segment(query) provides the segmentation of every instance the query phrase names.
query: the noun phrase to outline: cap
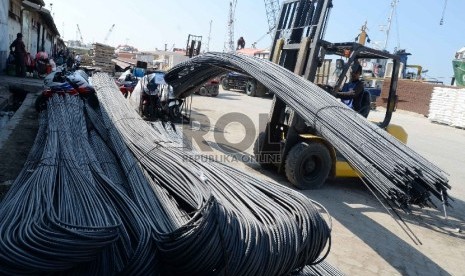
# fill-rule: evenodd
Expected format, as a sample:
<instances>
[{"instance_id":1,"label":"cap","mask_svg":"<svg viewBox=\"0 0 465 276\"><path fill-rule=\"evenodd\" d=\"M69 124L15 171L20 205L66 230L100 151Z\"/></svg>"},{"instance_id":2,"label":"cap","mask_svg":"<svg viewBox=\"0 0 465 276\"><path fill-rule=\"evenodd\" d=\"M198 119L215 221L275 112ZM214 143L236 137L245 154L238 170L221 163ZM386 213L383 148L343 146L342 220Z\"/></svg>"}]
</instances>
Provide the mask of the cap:
<instances>
[{"instance_id":1,"label":"cap","mask_svg":"<svg viewBox=\"0 0 465 276\"><path fill-rule=\"evenodd\" d=\"M362 71L362 66L357 62L355 62L351 67L352 73L361 73Z\"/></svg>"}]
</instances>

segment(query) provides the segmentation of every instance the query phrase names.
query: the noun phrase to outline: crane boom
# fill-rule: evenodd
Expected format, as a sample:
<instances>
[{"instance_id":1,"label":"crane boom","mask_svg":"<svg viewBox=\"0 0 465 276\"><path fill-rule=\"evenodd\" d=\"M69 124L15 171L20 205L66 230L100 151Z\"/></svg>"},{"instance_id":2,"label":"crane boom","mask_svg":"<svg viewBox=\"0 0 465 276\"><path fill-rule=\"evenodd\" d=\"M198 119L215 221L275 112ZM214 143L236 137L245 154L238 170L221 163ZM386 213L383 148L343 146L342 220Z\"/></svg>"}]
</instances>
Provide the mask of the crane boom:
<instances>
[{"instance_id":1,"label":"crane boom","mask_svg":"<svg viewBox=\"0 0 465 276\"><path fill-rule=\"evenodd\" d=\"M115 24L113 24L106 35L103 43L106 44L109 38L109 37L111 34L115 26Z\"/></svg>"},{"instance_id":2,"label":"crane boom","mask_svg":"<svg viewBox=\"0 0 465 276\"><path fill-rule=\"evenodd\" d=\"M77 30L81 44L83 44L84 43L81 31L78 23L77 25Z\"/></svg>"},{"instance_id":3,"label":"crane boom","mask_svg":"<svg viewBox=\"0 0 465 276\"><path fill-rule=\"evenodd\" d=\"M270 33L275 29L280 5L279 0L264 0L265 6L269 29L268 33Z\"/></svg>"},{"instance_id":4,"label":"crane boom","mask_svg":"<svg viewBox=\"0 0 465 276\"><path fill-rule=\"evenodd\" d=\"M237 4L237 0L232 0L231 2L230 0L230 5L227 28L228 26L227 35L227 39L224 46L224 52L235 52L234 33L235 9Z\"/></svg>"}]
</instances>

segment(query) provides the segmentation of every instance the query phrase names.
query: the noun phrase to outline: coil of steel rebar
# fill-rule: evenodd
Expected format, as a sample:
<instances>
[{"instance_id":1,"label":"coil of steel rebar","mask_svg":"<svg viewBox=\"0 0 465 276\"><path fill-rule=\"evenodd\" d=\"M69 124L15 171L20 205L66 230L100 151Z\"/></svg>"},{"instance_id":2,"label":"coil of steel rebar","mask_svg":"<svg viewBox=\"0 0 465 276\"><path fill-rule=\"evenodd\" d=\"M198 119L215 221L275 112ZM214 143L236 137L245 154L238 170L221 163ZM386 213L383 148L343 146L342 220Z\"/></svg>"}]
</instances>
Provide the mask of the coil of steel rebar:
<instances>
[{"instance_id":1,"label":"coil of steel rebar","mask_svg":"<svg viewBox=\"0 0 465 276\"><path fill-rule=\"evenodd\" d=\"M41 114L40 127L36 140L23 170L0 205L0 275L46 274L60 274L113 275L119 273L128 273L143 274L156 272L156 253L153 249L153 241L150 228L139 208L103 173L92 151L88 140L82 102L79 97L61 97L56 95L48 101L48 111Z\"/></svg>"},{"instance_id":2,"label":"coil of steel rebar","mask_svg":"<svg viewBox=\"0 0 465 276\"><path fill-rule=\"evenodd\" d=\"M119 157L128 182L129 195L144 211L153 228L155 240L159 254L161 271L166 274L185 275L217 274L240 275L286 275L297 269L319 262L326 256L330 232L326 222L319 213L320 207L301 194L280 185L261 181L233 168L217 162L203 162L197 159L196 153L185 148L175 136L180 135L168 124L156 123L151 127L133 110L126 103L124 97L119 97L113 81L107 75L99 74L93 76L93 83L98 94L102 114L101 118L95 113L89 112L89 117L96 127L96 131L103 137L107 136L110 146ZM149 185L140 180L148 177Z\"/></svg>"},{"instance_id":3,"label":"coil of steel rebar","mask_svg":"<svg viewBox=\"0 0 465 276\"><path fill-rule=\"evenodd\" d=\"M172 68L165 76L165 80L174 87L175 93L180 97L187 97L198 87L211 78L222 74L230 70L246 73L255 78L289 106L324 138L330 142L349 162L355 169L362 173L370 188L378 194L390 204L408 211L412 203L421 207L434 205L432 197L442 201L445 206L450 204L447 190L451 188L446 175L442 170L374 124L362 117L316 85L269 61L248 56L223 53L208 53L188 60Z\"/></svg>"},{"instance_id":4,"label":"coil of steel rebar","mask_svg":"<svg viewBox=\"0 0 465 276\"><path fill-rule=\"evenodd\" d=\"M39 132L24 168L0 206L0 274L68 274L113 275L118 274L145 275L152 274L175 275L285 275L296 272L304 273L310 269L325 267L324 259L330 249L330 228L320 212L325 211L323 207L294 191L276 184L263 182L224 164L196 160L197 154L184 146L182 137L173 125L157 122L151 126L127 106L112 79L105 75L98 75L93 78L99 95L101 109L95 110L84 104L78 96L53 96L48 102L47 111L41 113Z\"/></svg>"}]
</instances>

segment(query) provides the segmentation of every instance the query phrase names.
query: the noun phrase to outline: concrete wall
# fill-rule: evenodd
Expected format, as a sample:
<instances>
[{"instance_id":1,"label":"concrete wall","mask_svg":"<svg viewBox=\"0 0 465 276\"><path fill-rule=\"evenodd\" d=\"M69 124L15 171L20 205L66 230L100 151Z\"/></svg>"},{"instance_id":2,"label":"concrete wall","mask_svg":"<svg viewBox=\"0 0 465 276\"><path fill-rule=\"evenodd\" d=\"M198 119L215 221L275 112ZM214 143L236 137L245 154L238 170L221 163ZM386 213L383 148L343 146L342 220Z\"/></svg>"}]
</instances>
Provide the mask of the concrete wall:
<instances>
[{"instance_id":1,"label":"concrete wall","mask_svg":"<svg viewBox=\"0 0 465 276\"><path fill-rule=\"evenodd\" d=\"M428 117L430 103L432 94L434 87L440 87L440 85L433 84L411 80L402 79L398 81L397 91L398 99L397 109L409 111L421 114ZM389 90L390 82L390 78L386 78L383 84L381 95L377 100L377 106L386 106Z\"/></svg>"},{"instance_id":2,"label":"concrete wall","mask_svg":"<svg viewBox=\"0 0 465 276\"><path fill-rule=\"evenodd\" d=\"M46 29L45 28L44 39L45 37L44 44L44 49L49 55L50 57L52 54L52 42L53 38L51 37L50 32Z\"/></svg>"},{"instance_id":3,"label":"concrete wall","mask_svg":"<svg viewBox=\"0 0 465 276\"><path fill-rule=\"evenodd\" d=\"M38 33L37 24L39 17L36 13L25 10L23 12L23 19L22 17L23 23L22 30L23 36L23 40L25 44L26 48L27 51L34 55L37 53L37 37Z\"/></svg>"},{"instance_id":4,"label":"concrete wall","mask_svg":"<svg viewBox=\"0 0 465 276\"><path fill-rule=\"evenodd\" d=\"M4 70L6 66L6 61L8 53L9 48L8 50L9 45L8 42L10 40L4 39L9 37L8 34L8 17L9 1L0 1L0 55L0 72Z\"/></svg>"},{"instance_id":5,"label":"concrete wall","mask_svg":"<svg viewBox=\"0 0 465 276\"><path fill-rule=\"evenodd\" d=\"M16 38L17 33L23 33L23 39L27 51L34 55L44 47L45 51L50 55L52 54L54 44L56 39L44 24L42 18L38 12L34 10L21 8L22 0L0 0L0 70L5 69L10 45Z\"/></svg>"}]
</instances>

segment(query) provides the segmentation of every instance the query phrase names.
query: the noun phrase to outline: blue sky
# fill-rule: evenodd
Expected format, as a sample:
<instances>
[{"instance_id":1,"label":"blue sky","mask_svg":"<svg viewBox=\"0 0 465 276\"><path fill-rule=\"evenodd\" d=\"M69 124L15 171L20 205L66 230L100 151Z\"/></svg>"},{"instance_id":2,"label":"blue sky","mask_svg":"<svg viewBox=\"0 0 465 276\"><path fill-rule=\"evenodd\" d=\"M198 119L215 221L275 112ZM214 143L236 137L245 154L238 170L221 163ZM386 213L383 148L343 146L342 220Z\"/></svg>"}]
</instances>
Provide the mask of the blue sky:
<instances>
[{"instance_id":1,"label":"blue sky","mask_svg":"<svg viewBox=\"0 0 465 276\"><path fill-rule=\"evenodd\" d=\"M174 45L178 47L185 47L188 34L202 35L204 46L207 42L210 20L213 20L210 50L222 51L226 35L226 27L229 5L229 0L209 0L197 1L179 0L159 1L141 0L121 1L99 0L73 0L61 1L46 1L48 9L53 2L53 11L56 24L60 32L64 32L65 39L76 39L76 26L78 22L85 42L102 42L112 24L116 25L109 39L109 44L115 45L128 43L142 50L163 49L166 42L169 50ZM465 38L459 26L465 26L465 0L448 0L443 26L438 25L441 18L444 0L400 0L397 7L397 16L393 19L390 37L387 50L392 51L397 45L411 53L409 64L418 64L429 70L428 76L448 83L453 73L451 63L456 51L465 45ZM390 10L391 0L333 0L333 8L330 15L328 29L324 39L335 42L352 41L357 35L361 26L367 20L371 41L384 46L385 35L380 29L379 25L386 25ZM264 35L268 29L263 0L238 0L236 11L235 37L244 36L247 48ZM261 48L269 47L271 39L267 36L256 45Z\"/></svg>"}]
</instances>

